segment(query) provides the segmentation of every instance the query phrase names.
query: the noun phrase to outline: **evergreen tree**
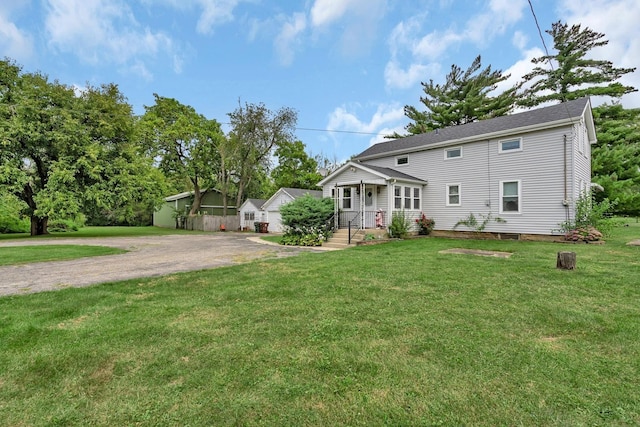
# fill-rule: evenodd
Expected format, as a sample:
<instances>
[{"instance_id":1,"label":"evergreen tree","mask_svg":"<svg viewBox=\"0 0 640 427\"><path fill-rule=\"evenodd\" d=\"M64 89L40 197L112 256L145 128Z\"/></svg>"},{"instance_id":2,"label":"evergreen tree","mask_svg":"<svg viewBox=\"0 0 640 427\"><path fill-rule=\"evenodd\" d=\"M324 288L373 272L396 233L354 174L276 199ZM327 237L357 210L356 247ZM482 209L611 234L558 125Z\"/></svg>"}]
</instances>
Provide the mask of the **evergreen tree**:
<instances>
[{"instance_id":1,"label":"evergreen tree","mask_svg":"<svg viewBox=\"0 0 640 427\"><path fill-rule=\"evenodd\" d=\"M543 56L532 60L533 64L542 64L535 67L532 72L524 76L520 86L532 83L530 87L523 91L519 104L525 106L534 106L549 101L558 101L563 102L587 96L607 96L619 99L622 95L638 90L633 87L624 85L616 81L625 74L635 71L635 68L615 68L611 61L591 59L585 57L591 50L608 44L608 40L603 40L605 35L594 31L588 28L581 29L579 24L570 26L559 21L551 25L553 29L545 31L553 37L556 54Z\"/></svg>"},{"instance_id":2,"label":"evergreen tree","mask_svg":"<svg viewBox=\"0 0 640 427\"><path fill-rule=\"evenodd\" d=\"M504 115L510 112L515 104L515 96L516 88L512 88L500 94L493 96L489 94L496 89L498 83L506 80L510 75L503 75L501 70L492 71L491 66L481 69L481 57L477 56L468 69L464 71L457 65L452 66L444 84L436 84L431 80L427 83L422 83L424 94L420 99L421 103L426 107L426 111L419 111L416 107L405 105L405 115L413 122L405 127L410 134L418 134L441 128L468 123Z\"/></svg>"},{"instance_id":3,"label":"evergreen tree","mask_svg":"<svg viewBox=\"0 0 640 427\"><path fill-rule=\"evenodd\" d=\"M605 191L595 193L596 200L600 201L606 198L619 201L614 208L619 214L640 215L640 109L625 109L620 105L615 104L597 107L593 109L598 142L592 151L592 169L593 181L601 185Z\"/></svg>"}]
</instances>

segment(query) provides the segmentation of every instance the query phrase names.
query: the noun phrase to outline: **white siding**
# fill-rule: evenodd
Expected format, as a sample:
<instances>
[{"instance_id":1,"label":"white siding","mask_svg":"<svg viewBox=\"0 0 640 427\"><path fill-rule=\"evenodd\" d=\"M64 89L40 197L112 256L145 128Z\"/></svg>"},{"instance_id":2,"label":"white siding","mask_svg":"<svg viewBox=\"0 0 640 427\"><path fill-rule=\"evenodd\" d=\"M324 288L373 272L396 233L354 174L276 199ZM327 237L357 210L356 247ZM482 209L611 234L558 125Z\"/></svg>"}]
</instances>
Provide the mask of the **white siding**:
<instances>
[{"instance_id":1,"label":"white siding","mask_svg":"<svg viewBox=\"0 0 640 427\"><path fill-rule=\"evenodd\" d=\"M436 221L436 229L451 230L456 222L467 217L470 213L499 216L506 220L504 224L492 222L487 226L486 231L535 234L552 234L559 229L559 224L566 219L567 208L563 207L564 193L564 135L567 135L568 192L578 180L572 171L572 130L569 126L512 136L522 138L522 151L499 153L498 139L467 143L462 146L464 154L462 158L445 160L442 147L409 154L409 163L401 167L395 166L395 157L371 160L369 164L392 168L427 181L428 185L424 187L422 199L424 213ZM521 182L521 212L500 214L500 181L517 181ZM461 183L461 206L446 206L446 185ZM589 164L588 154L576 161L582 169ZM581 170L580 175L588 176L586 171Z\"/></svg>"},{"instance_id":2,"label":"white siding","mask_svg":"<svg viewBox=\"0 0 640 427\"><path fill-rule=\"evenodd\" d=\"M291 202L293 199L284 192L280 190L263 206L263 209L266 213L264 220L269 223L268 228L269 232L282 232L283 228L281 220L281 216L279 210L281 205Z\"/></svg>"}]
</instances>

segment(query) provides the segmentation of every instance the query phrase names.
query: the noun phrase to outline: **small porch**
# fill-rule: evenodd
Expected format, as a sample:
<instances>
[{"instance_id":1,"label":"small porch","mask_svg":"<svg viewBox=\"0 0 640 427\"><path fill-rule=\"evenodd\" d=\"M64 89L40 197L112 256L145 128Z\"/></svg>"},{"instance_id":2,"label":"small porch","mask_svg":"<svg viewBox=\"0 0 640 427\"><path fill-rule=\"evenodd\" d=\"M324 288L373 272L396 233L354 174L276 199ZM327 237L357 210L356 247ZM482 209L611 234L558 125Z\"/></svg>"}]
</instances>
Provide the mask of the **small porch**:
<instances>
[{"instance_id":1,"label":"small porch","mask_svg":"<svg viewBox=\"0 0 640 427\"><path fill-rule=\"evenodd\" d=\"M388 187L386 183L376 182L368 182L363 180L355 183L336 183L332 191L334 202L334 227L337 229L385 229L388 224L387 205L388 207Z\"/></svg>"}]
</instances>

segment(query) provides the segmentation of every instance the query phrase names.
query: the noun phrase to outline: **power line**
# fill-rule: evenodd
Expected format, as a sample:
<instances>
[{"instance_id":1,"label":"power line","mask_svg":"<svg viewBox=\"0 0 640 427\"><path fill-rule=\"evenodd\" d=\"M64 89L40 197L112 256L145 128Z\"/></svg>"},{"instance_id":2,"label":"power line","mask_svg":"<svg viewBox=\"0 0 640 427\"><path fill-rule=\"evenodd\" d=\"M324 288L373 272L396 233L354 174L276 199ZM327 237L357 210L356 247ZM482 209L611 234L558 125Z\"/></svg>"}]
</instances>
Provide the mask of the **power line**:
<instances>
[{"instance_id":1,"label":"power line","mask_svg":"<svg viewBox=\"0 0 640 427\"><path fill-rule=\"evenodd\" d=\"M356 134L376 136L381 134L383 132L376 132L378 133L370 132L357 131L341 130L331 129L313 128L299 127L295 127L294 130L313 131L320 132L335 133L339 133ZM228 122L221 122L221 124L228 125L232 124Z\"/></svg>"},{"instance_id":2,"label":"power line","mask_svg":"<svg viewBox=\"0 0 640 427\"><path fill-rule=\"evenodd\" d=\"M330 129L310 128L297 127L294 129L298 130L311 131L325 132L346 133L352 134L373 135L379 135L380 133L381 132L376 133L368 132L357 131L339 130Z\"/></svg>"}]
</instances>

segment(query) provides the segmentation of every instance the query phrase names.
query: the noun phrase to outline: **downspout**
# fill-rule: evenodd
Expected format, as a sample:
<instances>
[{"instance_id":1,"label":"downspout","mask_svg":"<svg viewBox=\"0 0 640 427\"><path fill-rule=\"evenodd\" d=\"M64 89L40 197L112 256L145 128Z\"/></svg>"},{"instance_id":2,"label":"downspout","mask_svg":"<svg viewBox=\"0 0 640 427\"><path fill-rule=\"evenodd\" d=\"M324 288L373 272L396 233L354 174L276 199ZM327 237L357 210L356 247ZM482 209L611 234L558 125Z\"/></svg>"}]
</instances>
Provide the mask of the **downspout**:
<instances>
[{"instance_id":1,"label":"downspout","mask_svg":"<svg viewBox=\"0 0 640 427\"><path fill-rule=\"evenodd\" d=\"M567 161L568 163L567 154L567 136L566 134L563 135L564 151L563 149L564 160L564 195L563 204L565 208L566 222L570 221L570 213L568 195L568 172Z\"/></svg>"}]
</instances>

